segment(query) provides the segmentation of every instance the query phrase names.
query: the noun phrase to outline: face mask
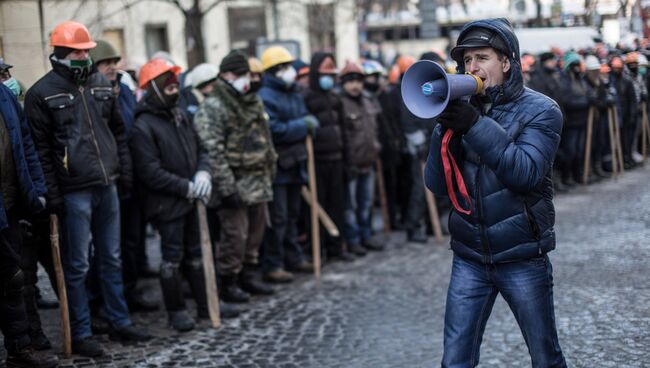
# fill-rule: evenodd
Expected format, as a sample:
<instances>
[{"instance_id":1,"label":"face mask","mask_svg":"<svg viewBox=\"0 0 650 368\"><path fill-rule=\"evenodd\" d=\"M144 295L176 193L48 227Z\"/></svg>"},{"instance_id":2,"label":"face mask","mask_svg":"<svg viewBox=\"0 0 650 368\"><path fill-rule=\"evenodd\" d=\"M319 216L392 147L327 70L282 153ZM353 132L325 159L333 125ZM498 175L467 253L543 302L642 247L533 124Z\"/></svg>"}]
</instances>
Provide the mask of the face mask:
<instances>
[{"instance_id":1,"label":"face mask","mask_svg":"<svg viewBox=\"0 0 650 368\"><path fill-rule=\"evenodd\" d=\"M92 66L93 64L91 59L84 60L61 60L60 62L65 65L69 67L73 74L73 77L76 83L82 84L86 81L92 70Z\"/></svg>"},{"instance_id":2,"label":"face mask","mask_svg":"<svg viewBox=\"0 0 650 368\"><path fill-rule=\"evenodd\" d=\"M234 81L230 82L231 86L241 94L245 94L249 91L250 87L250 78L247 76L241 76L234 80Z\"/></svg>"},{"instance_id":3,"label":"face mask","mask_svg":"<svg viewBox=\"0 0 650 368\"><path fill-rule=\"evenodd\" d=\"M328 75L324 75L319 77L319 85L322 90L327 91L331 90L334 86L334 79L333 77Z\"/></svg>"},{"instance_id":4,"label":"face mask","mask_svg":"<svg viewBox=\"0 0 650 368\"><path fill-rule=\"evenodd\" d=\"M630 72L633 74L637 74L639 70L639 68L637 67L629 67Z\"/></svg>"},{"instance_id":5,"label":"face mask","mask_svg":"<svg viewBox=\"0 0 650 368\"><path fill-rule=\"evenodd\" d=\"M251 82L249 91L248 92L249 94L256 93L261 88L262 84L260 81L254 81L256 82Z\"/></svg>"},{"instance_id":6,"label":"face mask","mask_svg":"<svg viewBox=\"0 0 650 368\"><path fill-rule=\"evenodd\" d=\"M20 86L18 82L15 78L12 77L3 82L3 84L11 90L13 94L17 97L19 96L21 91Z\"/></svg>"},{"instance_id":7,"label":"face mask","mask_svg":"<svg viewBox=\"0 0 650 368\"><path fill-rule=\"evenodd\" d=\"M180 95L178 91L174 93L170 94L166 93L165 91L160 89L155 81L151 81L151 88L154 93L147 94L151 98L155 98L154 104L159 105L166 109L171 109L176 106L179 99Z\"/></svg>"},{"instance_id":8,"label":"face mask","mask_svg":"<svg viewBox=\"0 0 650 368\"><path fill-rule=\"evenodd\" d=\"M641 76L645 76L647 73L647 67L639 67L639 73Z\"/></svg>"},{"instance_id":9,"label":"face mask","mask_svg":"<svg viewBox=\"0 0 650 368\"><path fill-rule=\"evenodd\" d=\"M296 70L292 67L289 67L279 72L275 75L280 79L283 80L288 86L292 85L295 81L297 74Z\"/></svg>"},{"instance_id":10,"label":"face mask","mask_svg":"<svg viewBox=\"0 0 650 368\"><path fill-rule=\"evenodd\" d=\"M370 92L374 92L373 93L378 91L380 86L378 83L364 82L364 88Z\"/></svg>"}]
</instances>

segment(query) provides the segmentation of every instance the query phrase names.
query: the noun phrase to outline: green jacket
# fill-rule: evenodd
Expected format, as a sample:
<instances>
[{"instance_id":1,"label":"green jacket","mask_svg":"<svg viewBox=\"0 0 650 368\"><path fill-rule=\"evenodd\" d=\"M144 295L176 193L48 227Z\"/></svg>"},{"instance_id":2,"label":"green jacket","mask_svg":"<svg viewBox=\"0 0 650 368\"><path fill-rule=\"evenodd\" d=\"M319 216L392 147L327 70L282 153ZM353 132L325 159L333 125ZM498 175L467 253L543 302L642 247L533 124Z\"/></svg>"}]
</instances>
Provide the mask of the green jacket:
<instances>
[{"instance_id":1,"label":"green jacket","mask_svg":"<svg viewBox=\"0 0 650 368\"><path fill-rule=\"evenodd\" d=\"M254 94L241 96L232 87L222 80L218 80L211 95L202 102L194 117L194 123L208 151L214 187L209 206L217 206L222 198L237 193L246 204L255 204L271 201L273 197L272 188L273 175L275 175L277 155L273 147L267 117L261 100Z\"/></svg>"}]
</instances>

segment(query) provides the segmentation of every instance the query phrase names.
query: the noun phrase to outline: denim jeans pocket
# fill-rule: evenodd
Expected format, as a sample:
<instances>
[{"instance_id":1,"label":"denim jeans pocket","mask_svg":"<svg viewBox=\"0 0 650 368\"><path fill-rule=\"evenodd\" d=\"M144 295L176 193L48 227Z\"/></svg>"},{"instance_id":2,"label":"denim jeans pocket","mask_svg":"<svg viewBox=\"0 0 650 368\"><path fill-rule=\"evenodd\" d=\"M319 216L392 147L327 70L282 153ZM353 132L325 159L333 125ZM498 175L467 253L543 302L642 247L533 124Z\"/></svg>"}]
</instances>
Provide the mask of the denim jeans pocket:
<instances>
[{"instance_id":1,"label":"denim jeans pocket","mask_svg":"<svg viewBox=\"0 0 650 368\"><path fill-rule=\"evenodd\" d=\"M546 267L547 263L547 257L545 256L541 256L543 257L538 257L527 259L525 262L530 265L532 266L541 267Z\"/></svg>"}]
</instances>

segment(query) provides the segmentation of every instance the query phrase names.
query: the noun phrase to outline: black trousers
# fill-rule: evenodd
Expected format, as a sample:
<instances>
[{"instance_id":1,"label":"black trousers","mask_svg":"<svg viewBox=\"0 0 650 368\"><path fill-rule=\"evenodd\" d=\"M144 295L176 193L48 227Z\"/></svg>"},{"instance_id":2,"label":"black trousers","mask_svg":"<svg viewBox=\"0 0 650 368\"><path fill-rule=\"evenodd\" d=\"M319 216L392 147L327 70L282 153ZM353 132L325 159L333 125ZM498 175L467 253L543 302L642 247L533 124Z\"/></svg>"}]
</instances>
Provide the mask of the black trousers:
<instances>
[{"instance_id":1,"label":"black trousers","mask_svg":"<svg viewBox=\"0 0 650 368\"><path fill-rule=\"evenodd\" d=\"M30 341L28 333L28 322L23 298L24 280L22 276L16 274L23 274L20 268L21 256L21 237L19 225L17 217L12 212L7 213L9 225L8 227L0 231L0 328L4 336L4 346L8 352L15 352L29 345ZM18 277L20 282L16 283Z\"/></svg>"},{"instance_id":2,"label":"black trousers","mask_svg":"<svg viewBox=\"0 0 650 368\"><path fill-rule=\"evenodd\" d=\"M36 302L36 285L38 281L37 271L39 262L43 266L49 277L52 288L58 294L52 257L49 224L49 216L44 213L33 216L29 221L31 227L22 227L22 244L21 265L24 275L25 280L24 299L25 307L29 324L29 330L30 334L42 331L41 322Z\"/></svg>"},{"instance_id":3,"label":"black trousers","mask_svg":"<svg viewBox=\"0 0 650 368\"><path fill-rule=\"evenodd\" d=\"M405 222L405 226L407 230L412 231L422 228L426 207L426 202L424 188L423 178L420 160L417 155L409 155L409 172L411 185Z\"/></svg>"},{"instance_id":4,"label":"black trousers","mask_svg":"<svg viewBox=\"0 0 650 368\"><path fill-rule=\"evenodd\" d=\"M344 174L343 160L327 161L318 160L315 165L316 169L317 195L319 203L330 217L339 230L343 231L344 225L344 217L346 194L347 189ZM342 249L342 237L331 237L321 225L320 230L320 235L324 250L331 255L337 255L341 253Z\"/></svg>"},{"instance_id":5,"label":"black trousers","mask_svg":"<svg viewBox=\"0 0 650 368\"><path fill-rule=\"evenodd\" d=\"M127 300L133 297L136 290L139 270L147 267L146 249L146 224L145 215L143 210L144 206L139 202L135 196L121 201L121 246L122 266L124 289L124 293Z\"/></svg>"}]
</instances>

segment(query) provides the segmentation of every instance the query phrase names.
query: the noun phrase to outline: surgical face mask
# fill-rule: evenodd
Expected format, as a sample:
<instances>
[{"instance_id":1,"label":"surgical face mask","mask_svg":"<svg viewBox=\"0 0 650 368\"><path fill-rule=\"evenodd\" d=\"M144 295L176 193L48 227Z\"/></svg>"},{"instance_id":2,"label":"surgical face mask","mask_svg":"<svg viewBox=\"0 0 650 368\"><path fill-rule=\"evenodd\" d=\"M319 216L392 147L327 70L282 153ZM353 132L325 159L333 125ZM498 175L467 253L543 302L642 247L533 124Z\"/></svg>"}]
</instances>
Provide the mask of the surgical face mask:
<instances>
[{"instance_id":1,"label":"surgical face mask","mask_svg":"<svg viewBox=\"0 0 650 368\"><path fill-rule=\"evenodd\" d=\"M21 94L21 90L20 86L18 82L15 78L11 77L3 82L3 84L11 90L13 94L17 97Z\"/></svg>"},{"instance_id":2,"label":"surgical face mask","mask_svg":"<svg viewBox=\"0 0 650 368\"><path fill-rule=\"evenodd\" d=\"M323 75L319 77L319 85L322 90L327 91L331 90L334 86L334 79L332 76L328 75Z\"/></svg>"},{"instance_id":3,"label":"surgical face mask","mask_svg":"<svg viewBox=\"0 0 650 368\"><path fill-rule=\"evenodd\" d=\"M640 66L639 69L639 73L641 76L645 76L647 73L647 67L643 66Z\"/></svg>"},{"instance_id":4,"label":"surgical face mask","mask_svg":"<svg viewBox=\"0 0 650 368\"><path fill-rule=\"evenodd\" d=\"M297 75L297 73L295 69L291 66L289 66L289 67L280 71L278 71L275 76L282 80L289 86L295 83L295 79Z\"/></svg>"},{"instance_id":5,"label":"surgical face mask","mask_svg":"<svg viewBox=\"0 0 650 368\"><path fill-rule=\"evenodd\" d=\"M250 87L250 77L247 75L243 75L245 76L241 76L234 80L230 82L231 86L241 94L245 94L249 91Z\"/></svg>"}]
</instances>

